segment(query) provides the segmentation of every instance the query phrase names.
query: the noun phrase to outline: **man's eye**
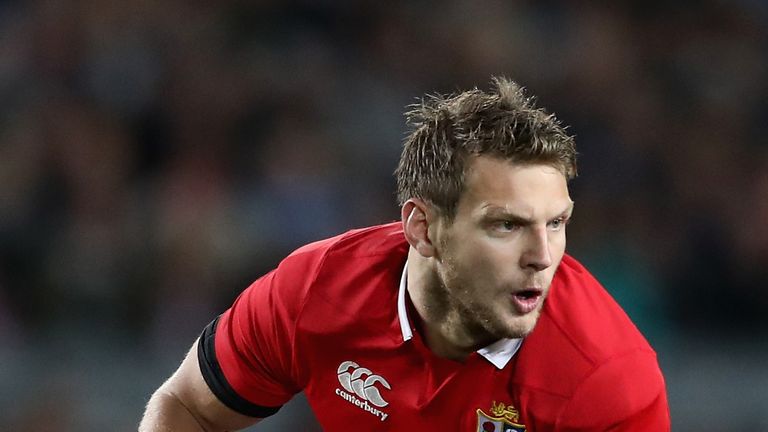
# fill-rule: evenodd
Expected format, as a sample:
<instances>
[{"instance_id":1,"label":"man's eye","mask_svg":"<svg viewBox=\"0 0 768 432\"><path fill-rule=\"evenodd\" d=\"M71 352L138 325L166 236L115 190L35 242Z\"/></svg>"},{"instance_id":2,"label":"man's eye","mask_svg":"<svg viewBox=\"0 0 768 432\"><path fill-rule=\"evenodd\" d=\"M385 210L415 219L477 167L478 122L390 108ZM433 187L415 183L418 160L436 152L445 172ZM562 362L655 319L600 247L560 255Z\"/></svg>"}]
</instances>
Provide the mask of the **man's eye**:
<instances>
[{"instance_id":1,"label":"man's eye","mask_svg":"<svg viewBox=\"0 0 768 432\"><path fill-rule=\"evenodd\" d=\"M554 231L558 231L563 228L566 224L567 220L564 218L557 218L549 223L549 225L550 229Z\"/></svg>"},{"instance_id":2,"label":"man's eye","mask_svg":"<svg viewBox=\"0 0 768 432\"><path fill-rule=\"evenodd\" d=\"M500 221L497 225L497 229L501 231L513 231L518 228L519 228L519 225L511 221Z\"/></svg>"}]
</instances>

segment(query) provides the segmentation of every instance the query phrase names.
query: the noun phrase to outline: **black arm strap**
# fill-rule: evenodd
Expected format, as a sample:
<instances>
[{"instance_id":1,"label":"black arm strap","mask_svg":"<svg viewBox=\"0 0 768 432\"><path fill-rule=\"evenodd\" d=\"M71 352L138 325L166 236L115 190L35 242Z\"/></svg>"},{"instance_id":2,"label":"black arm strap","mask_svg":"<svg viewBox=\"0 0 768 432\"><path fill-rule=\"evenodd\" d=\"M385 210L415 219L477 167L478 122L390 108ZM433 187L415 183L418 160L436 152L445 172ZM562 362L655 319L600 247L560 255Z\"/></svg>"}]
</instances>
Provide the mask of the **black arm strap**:
<instances>
[{"instance_id":1,"label":"black arm strap","mask_svg":"<svg viewBox=\"0 0 768 432\"><path fill-rule=\"evenodd\" d=\"M215 396L228 407L239 413L252 417L263 418L274 415L282 406L273 407L261 406L254 404L240 396L231 386L227 381L222 371L215 354L215 332L219 316L203 329L198 346L198 354L199 366L204 379Z\"/></svg>"}]
</instances>

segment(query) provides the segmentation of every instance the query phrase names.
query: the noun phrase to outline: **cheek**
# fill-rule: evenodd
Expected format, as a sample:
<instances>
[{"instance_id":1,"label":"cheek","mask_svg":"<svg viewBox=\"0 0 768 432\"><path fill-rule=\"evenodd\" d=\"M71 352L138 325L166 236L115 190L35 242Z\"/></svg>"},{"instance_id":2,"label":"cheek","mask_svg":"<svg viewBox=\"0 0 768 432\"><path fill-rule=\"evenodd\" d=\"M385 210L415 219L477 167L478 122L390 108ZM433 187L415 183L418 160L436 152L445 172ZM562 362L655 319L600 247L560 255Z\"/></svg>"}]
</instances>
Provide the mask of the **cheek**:
<instances>
[{"instance_id":1,"label":"cheek","mask_svg":"<svg viewBox=\"0 0 768 432\"><path fill-rule=\"evenodd\" d=\"M519 256L513 244L500 242L493 240L487 241L479 241L471 243L466 243L462 255L460 265L464 271L469 273L474 280L488 283L507 279L512 277L518 268Z\"/></svg>"},{"instance_id":2,"label":"cheek","mask_svg":"<svg viewBox=\"0 0 768 432\"><path fill-rule=\"evenodd\" d=\"M552 273L557 268L564 255L566 247L565 235L563 234L556 239L550 243L550 254L553 261L553 265L551 267Z\"/></svg>"},{"instance_id":3,"label":"cheek","mask_svg":"<svg viewBox=\"0 0 768 432\"><path fill-rule=\"evenodd\" d=\"M446 245L444 257L447 268L451 270L455 277L466 282L473 280L477 280L484 279L484 275L492 268L493 257L488 253L487 248L476 239L465 239L454 239L454 241Z\"/></svg>"},{"instance_id":4,"label":"cheek","mask_svg":"<svg viewBox=\"0 0 768 432\"><path fill-rule=\"evenodd\" d=\"M550 252L554 255L562 256L566 247L566 234L564 230L560 232L554 233L550 236Z\"/></svg>"}]
</instances>

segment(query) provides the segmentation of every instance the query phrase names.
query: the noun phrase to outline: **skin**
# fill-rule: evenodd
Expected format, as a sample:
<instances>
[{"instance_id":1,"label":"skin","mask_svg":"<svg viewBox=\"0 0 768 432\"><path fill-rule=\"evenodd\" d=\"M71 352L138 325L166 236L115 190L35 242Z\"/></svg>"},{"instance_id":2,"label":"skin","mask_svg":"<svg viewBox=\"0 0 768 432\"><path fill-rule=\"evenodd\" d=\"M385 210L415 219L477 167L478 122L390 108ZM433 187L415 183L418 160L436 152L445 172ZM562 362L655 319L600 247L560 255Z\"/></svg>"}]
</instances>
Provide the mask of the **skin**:
<instances>
[{"instance_id":1,"label":"skin","mask_svg":"<svg viewBox=\"0 0 768 432\"><path fill-rule=\"evenodd\" d=\"M139 432L169 432L173 431L204 432L239 430L254 424L260 420L240 414L230 409L217 399L205 382L198 365L196 341L177 371L153 394L149 401L143 418L139 426Z\"/></svg>"},{"instance_id":2,"label":"skin","mask_svg":"<svg viewBox=\"0 0 768 432\"><path fill-rule=\"evenodd\" d=\"M438 356L461 361L475 351L502 338L519 338L531 333L538 319L556 270L564 254L566 243L565 226L573 210L565 176L556 167L540 164L519 164L489 156L475 156L469 161L464 190L459 200L455 217L450 221L432 206L419 199L411 199L402 206L403 229L411 246L408 259L408 293L422 321L422 330L428 345ZM529 288L540 289L541 296L534 310L523 314L514 307L511 296Z\"/></svg>"}]
</instances>

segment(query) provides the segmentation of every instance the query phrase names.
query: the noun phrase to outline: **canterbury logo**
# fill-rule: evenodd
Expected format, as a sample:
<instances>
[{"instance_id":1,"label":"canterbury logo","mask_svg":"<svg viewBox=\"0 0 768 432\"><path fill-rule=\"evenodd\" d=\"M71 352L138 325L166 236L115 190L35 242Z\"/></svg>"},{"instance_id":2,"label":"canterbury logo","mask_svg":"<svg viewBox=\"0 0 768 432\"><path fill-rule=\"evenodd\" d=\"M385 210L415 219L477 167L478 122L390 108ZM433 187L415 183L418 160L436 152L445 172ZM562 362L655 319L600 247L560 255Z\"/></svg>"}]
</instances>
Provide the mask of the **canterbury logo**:
<instances>
[{"instance_id":1,"label":"canterbury logo","mask_svg":"<svg viewBox=\"0 0 768 432\"><path fill-rule=\"evenodd\" d=\"M387 390L391 389L390 385L383 377L373 374L371 370L360 366L356 363L351 361L343 361L338 368L338 380L344 389L355 394L360 398L378 407L384 407L388 405L388 402L384 400L380 392L379 388L375 386L378 383Z\"/></svg>"}]
</instances>

